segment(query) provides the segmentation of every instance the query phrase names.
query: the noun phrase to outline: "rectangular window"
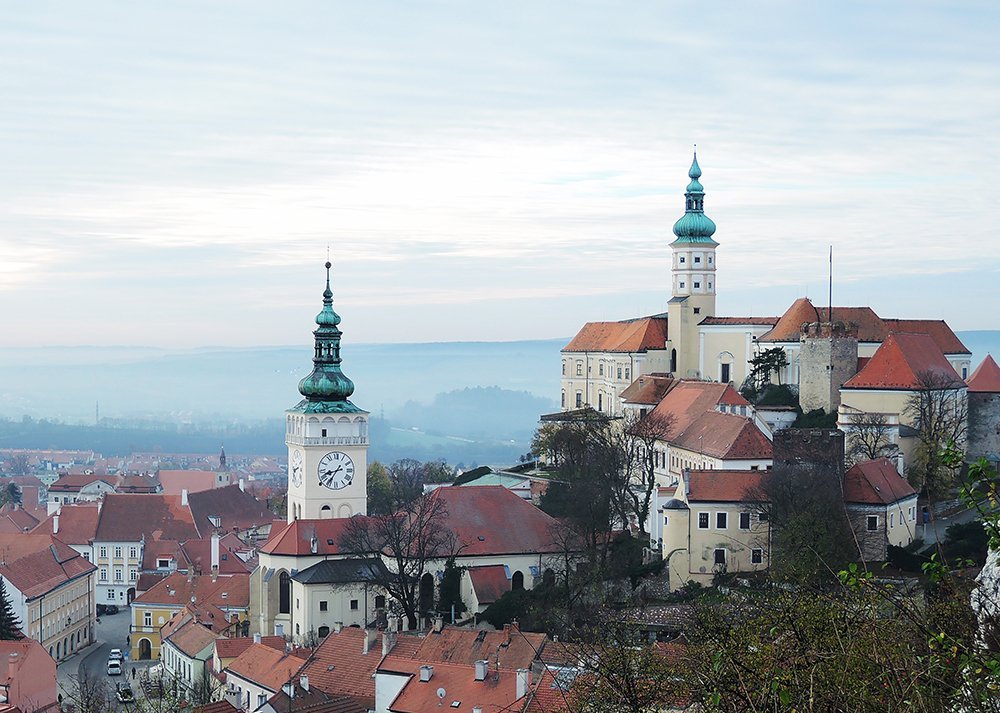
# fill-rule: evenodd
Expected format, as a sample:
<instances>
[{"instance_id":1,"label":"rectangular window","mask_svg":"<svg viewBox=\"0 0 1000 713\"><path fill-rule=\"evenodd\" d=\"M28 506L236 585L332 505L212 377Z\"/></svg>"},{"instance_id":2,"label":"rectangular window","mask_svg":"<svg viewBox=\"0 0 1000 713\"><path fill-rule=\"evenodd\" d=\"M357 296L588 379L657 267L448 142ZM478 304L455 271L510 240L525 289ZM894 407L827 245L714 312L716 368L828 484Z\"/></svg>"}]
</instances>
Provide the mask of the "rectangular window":
<instances>
[{"instance_id":1,"label":"rectangular window","mask_svg":"<svg viewBox=\"0 0 1000 713\"><path fill-rule=\"evenodd\" d=\"M705 512L701 512L698 516L698 525L699 529L709 529L709 513Z\"/></svg>"},{"instance_id":2,"label":"rectangular window","mask_svg":"<svg viewBox=\"0 0 1000 713\"><path fill-rule=\"evenodd\" d=\"M114 548L114 557L117 558L121 558L122 554L122 549L119 545Z\"/></svg>"},{"instance_id":3,"label":"rectangular window","mask_svg":"<svg viewBox=\"0 0 1000 713\"><path fill-rule=\"evenodd\" d=\"M683 289L685 288L685 282L681 281L679 284L680 288Z\"/></svg>"},{"instance_id":4,"label":"rectangular window","mask_svg":"<svg viewBox=\"0 0 1000 713\"><path fill-rule=\"evenodd\" d=\"M769 513L765 512L762 512L758 514L758 521L761 523L765 523L769 521Z\"/></svg>"},{"instance_id":5,"label":"rectangular window","mask_svg":"<svg viewBox=\"0 0 1000 713\"><path fill-rule=\"evenodd\" d=\"M763 558L763 550L759 548L751 549L751 564L762 564Z\"/></svg>"},{"instance_id":6,"label":"rectangular window","mask_svg":"<svg viewBox=\"0 0 1000 713\"><path fill-rule=\"evenodd\" d=\"M116 599L115 598L115 590L113 589L107 589L106 591L106 595L107 599L112 600Z\"/></svg>"},{"instance_id":7,"label":"rectangular window","mask_svg":"<svg viewBox=\"0 0 1000 713\"><path fill-rule=\"evenodd\" d=\"M867 516L867 531L878 531L878 516L873 515L871 516Z\"/></svg>"},{"instance_id":8,"label":"rectangular window","mask_svg":"<svg viewBox=\"0 0 1000 713\"><path fill-rule=\"evenodd\" d=\"M562 362L562 367L561 365L562 372L561 370L562 375L565 375L566 373L566 366L565 362Z\"/></svg>"},{"instance_id":9,"label":"rectangular window","mask_svg":"<svg viewBox=\"0 0 1000 713\"><path fill-rule=\"evenodd\" d=\"M583 404L582 396L582 392L578 391L575 396L575 404L576 408L581 408Z\"/></svg>"},{"instance_id":10,"label":"rectangular window","mask_svg":"<svg viewBox=\"0 0 1000 713\"><path fill-rule=\"evenodd\" d=\"M108 572L107 568L100 568L99 575L100 582L101 581L107 581L108 577Z\"/></svg>"},{"instance_id":11,"label":"rectangular window","mask_svg":"<svg viewBox=\"0 0 1000 713\"><path fill-rule=\"evenodd\" d=\"M720 383L729 383L731 379L731 364L721 364L721 374Z\"/></svg>"},{"instance_id":12,"label":"rectangular window","mask_svg":"<svg viewBox=\"0 0 1000 713\"><path fill-rule=\"evenodd\" d=\"M618 365L617 370L617 377L619 380L622 379L622 367Z\"/></svg>"},{"instance_id":13,"label":"rectangular window","mask_svg":"<svg viewBox=\"0 0 1000 713\"><path fill-rule=\"evenodd\" d=\"M322 611L328 611L328 602L324 600L319 602L319 610Z\"/></svg>"},{"instance_id":14,"label":"rectangular window","mask_svg":"<svg viewBox=\"0 0 1000 713\"><path fill-rule=\"evenodd\" d=\"M700 307L694 307L693 310L694 314L700 314Z\"/></svg>"},{"instance_id":15,"label":"rectangular window","mask_svg":"<svg viewBox=\"0 0 1000 713\"><path fill-rule=\"evenodd\" d=\"M700 282L696 281L693 284L694 289L700 289Z\"/></svg>"},{"instance_id":16,"label":"rectangular window","mask_svg":"<svg viewBox=\"0 0 1000 713\"><path fill-rule=\"evenodd\" d=\"M359 609L359 600L353 598L350 602L350 609L355 611Z\"/></svg>"},{"instance_id":17,"label":"rectangular window","mask_svg":"<svg viewBox=\"0 0 1000 713\"><path fill-rule=\"evenodd\" d=\"M130 547L129 551L129 555L130 559L136 559L137 557L137 548L135 547Z\"/></svg>"},{"instance_id":18,"label":"rectangular window","mask_svg":"<svg viewBox=\"0 0 1000 713\"><path fill-rule=\"evenodd\" d=\"M321 437L327 437L327 429L323 428L325 429L321 429Z\"/></svg>"},{"instance_id":19,"label":"rectangular window","mask_svg":"<svg viewBox=\"0 0 1000 713\"><path fill-rule=\"evenodd\" d=\"M700 264L701 260L701 257L699 256L695 256L694 259L694 263L696 264Z\"/></svg>"},{"instance_id":20,"label":"rectangular window","mask_svg":"<svg viewBox=\"0 0 1000 713\"><path fill-rule=\"evenodd\" d=\"M583 374L583 367L582 362L577 362L576 365L576 375L578 376L582 376Z\"/></svg>"},{"instance_id":21,"label":"rectangular window","mask_svg":"<svg viewBox=\"0 0 1000 713\"><path fill-rule=\"evenodd\" d=\"M665 526L669 524L669 516L664 515L664 521L663 523Z\"/></svg>"},{"instance_id":22,"label":"rectangular window","mask_svg":"<svg viewBox=\"0 0 1000 713\"><path fill-rule=\"evenodd\" d=\"M630 379L630 369L628 368L626 368L624 372L626 381L627 380Z\"/></svg>"},{"instance_id":23,"label":"rectangular window","mask_svg":"<svg viewBox=\"0 0 1000 713\"><path fill-rule=\"evenodd\" d=\"M716 548L714 551L714 565L726 565L726 550L723 548Z\"/></svg>"},{"instance_id":24,"label":"rectangular window","mask_svg":"<svg viewBox=\"0 0 1000 713\"><path fill-rule=\"evenodd\" d=\"M890 523L889 527L891 528L895 526L895 513L891 513L890 516Z\"/></svg>"},{"instance_id":25,"label":"rectangular window","mask_svg":"<svg viewBox=\"0 0 1000 713\"><path fill-rule=\"evenodd\" d=\"M99 555L102 559L107 557L107 547L102 545L99 549Z\"/></svg>"},{"instance_id":26,"label":"rectangular window","mask_svg":"<svg viewBox=\"0 0 1000 713\"><path fill-rule=\"evenodd\" d=\"M566 400L566 396L565 391L561 391L561 407L565 408Z\"/></svg>"},{"instance_id":27,"label":"rectangular window","mask_svg":"<svg viewBox=\"0 0 1000 713\"><path fill-rule=\"evenodd\" d=\"M123 581L123 570L120 568L115 568L114 573L114 578L117 583Z\"/></svg>"},{"instance_id":28,"label":"rectangular window","mask_svg":"<svg viewBox=\"0 0 1000 713\"><path fill-rule=\"evenodd\" d=\"M604 375L604 363L600 361L599 366L599 375L602 376Z\"/></svg>"},{"instance_id":29,"label":"rectangular window","mask_svg":"<svg viewBox=\"0 0 1000 713\"><path fill-rule=\"evenodd\" d=\"M147 627L152 627L152 612L146 610L143 615L143 625Z\"/></svg>"},{"instance_id":30,"label":"rectangular window","mask_svg":"<svg viewBox=\"0 0 1000 713\"><path fill-rule=\"evenodd\" d=\"M89 561L90 552L84 552L83 555L84 559L88 561Z\"/></svg>"},{"instance_id":31,"label":"rectangular window","mask_svg":"<svg viewBox=\"0 0 1000 713\"><path fill-rule=\"evenodd\" d=\"M749 530L751 526L751 512L741 512L739 515L739 529L744 530Z\"/></svg>"},{"instance_id":32,"label":"rectangular window","mask_svg":"<svg viewBox=\"0 0 1000 713\"><path fill-rule=\"evenodd\" d=\"M130 568L129 573L129 580L134 583L137 579L137 569L135 568Z\"/></svg>"},{"instance_id":33,"label":"rectangular window","mask_svg":"<svg viewBox=\"0 0 1000 713\"><path fill-rule=\"evenodd\" d=\"M679 258L679 262L682 264L683 264L687 261L686 260L685 256L680 256Z\"/></svg>"},{"instance_id":34,"label":"rectangular window","mask_svg":"<svg viewBox=\"0 0 1000 713\"><path fill-rule=\"evenodd\" d=\"M716 512L716 529L727 529L728 523L728 513L724 512Z\"/></svg>"},{"instance_id":35,"label":"rectangular window","mask_svg":"<svg viewBox=\"0 0 1000 713\"><path fill-rule=\"evenodd\" d=\"M169 568L169 559L157 559L157 569L164 569Z\"/></svg>"}]
</instances>

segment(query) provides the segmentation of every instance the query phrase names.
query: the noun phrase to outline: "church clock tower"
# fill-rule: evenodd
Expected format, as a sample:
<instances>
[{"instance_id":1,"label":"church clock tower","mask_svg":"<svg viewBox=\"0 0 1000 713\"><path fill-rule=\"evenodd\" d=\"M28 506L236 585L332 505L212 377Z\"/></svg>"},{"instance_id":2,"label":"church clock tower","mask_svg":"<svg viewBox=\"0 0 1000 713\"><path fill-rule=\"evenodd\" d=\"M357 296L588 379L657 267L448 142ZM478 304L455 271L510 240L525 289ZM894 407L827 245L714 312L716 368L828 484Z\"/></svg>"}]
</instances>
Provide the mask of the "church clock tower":
<instances>
[{"instance_id":1,"label":"church clock tower","mask_svg":"<svg viewBox=\"0 0 1000 713\"><path fill-rule=\"evenodd\" d=\"M367 480L368 414L348 400L354 391L354 383L342 372L340 350L342 333L338 327L341 318L333 309L333 294L330 287L330 263L326 262L327 277L322 310L316 317L315 343L312 372L300 381L298 388L303 400L286 412L286 444L288 448L288 476L287 518L289 522L297 519L344 518L367 513Z\"/></svg>"},{"instance_id":2,"label":"church clock tower","mask_svg":"<svg viewBox=\"0 0 1000 713\"><path fill-rule=\"evenodd\" d=\"M700 350L698 324L706 317L715 316L716 304L716 250L718 243L712 238L717 226L704 212L704 189L699 180L702 173L695 154L688 175L690 180L685 193L685 214L674 223L673 232L676 238L671 244L672 254L672 295L668 305L668 339L671 352L671 371L678 377L705 377L699 372Z\"/></svg>"}]
</instances>

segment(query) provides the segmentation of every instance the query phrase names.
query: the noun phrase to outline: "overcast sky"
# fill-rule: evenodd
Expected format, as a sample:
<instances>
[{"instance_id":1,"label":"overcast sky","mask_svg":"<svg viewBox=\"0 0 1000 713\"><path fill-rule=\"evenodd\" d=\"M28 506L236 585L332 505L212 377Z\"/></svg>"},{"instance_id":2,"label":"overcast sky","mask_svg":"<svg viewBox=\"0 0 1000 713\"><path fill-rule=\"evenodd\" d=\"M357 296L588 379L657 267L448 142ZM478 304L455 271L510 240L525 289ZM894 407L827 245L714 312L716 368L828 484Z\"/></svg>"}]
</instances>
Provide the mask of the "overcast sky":
<instances>
[{"instance_id":1,"label":"overcast sky","mask_svg":"<svg viewBox=\"0 0 1000 713\"><path fill-rule=\"evenodd\" d=\"M668 297L671 226L681 213L692 144L698 143L708 215L717 222L720 315L774 315L802 294L826 303L827 245L834 245L836 304L872 306L882 316L945 318L956 329L999 328L1000 230L1000 27L997 3L607 2L72 2L5 3L0 14L0 301L4 344L262 345L307 343L320 298L327 244L334 264L336 302L347 342L503 340L570 336L586 320L625 318L664 311Z\"/></svg>"}]
</instances>

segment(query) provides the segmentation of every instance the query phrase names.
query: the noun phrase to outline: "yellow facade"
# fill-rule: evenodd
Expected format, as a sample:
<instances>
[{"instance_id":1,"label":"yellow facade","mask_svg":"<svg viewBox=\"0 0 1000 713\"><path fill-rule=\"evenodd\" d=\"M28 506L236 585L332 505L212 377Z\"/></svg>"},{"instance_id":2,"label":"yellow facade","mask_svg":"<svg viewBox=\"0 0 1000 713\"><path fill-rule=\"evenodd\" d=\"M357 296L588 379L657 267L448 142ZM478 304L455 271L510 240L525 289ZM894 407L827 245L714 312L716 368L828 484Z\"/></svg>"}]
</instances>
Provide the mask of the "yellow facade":
<instances>
[{"instance_id":1,"label":"yellow facade","mask_svg":"<svg viewBox=\"0 0 1000 713\"><path fill-rule=\"evenodd\" d=\"M151 603L133 602L131 606L131 613L130 656L132 660L159 660L161 651L161 627L183 608L181 605L168 605ZM237 614L240 622L246 621L249 617L249 608L240 608L238 609L223 609L229 614Z\"/></svg>"}]
</instances>

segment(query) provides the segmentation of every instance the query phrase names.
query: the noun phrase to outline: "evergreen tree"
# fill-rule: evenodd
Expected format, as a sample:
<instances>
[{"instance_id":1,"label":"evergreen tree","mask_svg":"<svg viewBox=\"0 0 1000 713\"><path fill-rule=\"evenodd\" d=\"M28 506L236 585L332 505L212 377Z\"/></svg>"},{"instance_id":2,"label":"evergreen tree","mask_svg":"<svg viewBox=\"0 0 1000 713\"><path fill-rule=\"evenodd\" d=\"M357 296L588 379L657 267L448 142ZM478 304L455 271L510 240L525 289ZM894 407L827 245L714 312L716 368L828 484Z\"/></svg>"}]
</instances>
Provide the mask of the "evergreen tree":
<instances>
[{"instance_id":1,"label":"evergreen tree","mask_svg":"<svg viewBox=\"0 0 1000 713\"><path fill-rule=\"evenodd\" d=\"M21 623L16 616L11 602L6 591L4 579L0 576L0 640L17 640L23 638L20 629Z\"/></svg>"}]
</instances>

